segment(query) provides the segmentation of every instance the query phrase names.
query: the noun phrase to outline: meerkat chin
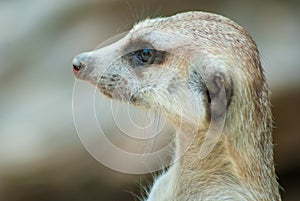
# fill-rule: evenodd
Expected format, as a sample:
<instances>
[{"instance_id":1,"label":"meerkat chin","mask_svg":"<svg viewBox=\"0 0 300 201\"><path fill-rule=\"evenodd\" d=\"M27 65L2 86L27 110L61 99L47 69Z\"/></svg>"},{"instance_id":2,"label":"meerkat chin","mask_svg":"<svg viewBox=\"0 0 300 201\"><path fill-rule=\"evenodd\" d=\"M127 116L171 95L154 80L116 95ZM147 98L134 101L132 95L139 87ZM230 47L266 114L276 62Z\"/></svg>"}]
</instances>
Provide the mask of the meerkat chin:
<instances>
[{"instance_id":1,"label":"meerkat chin","mask_svg":"<svg viewBox=\"0 0 300 201\"><path fill-rule=\"evenodd\" d=\"M105 95L115 100L127 102L137 107L147 109L158 106L166 111L169 119L180 132L177 141L175 154L183 152L182 148L186 137L194 134L195 138L181 158L163 174L156 179L147 199L149 201L174 201L199 200L203 201L220 200L267 200L281 200L273 162L272 125L269 91L264 76L256 44L245 30L234 22L220 15L202 12L185 12L170 17L147 19L135 25L128 34L118 41L106 47L76 56L73 61L74 73L77 78L87 81L96 86ZM210 147L205 158L199 158L202 145L206 143ZM180 127L178 121L184 122ZM208 130L213 130L211 135Z\"/></svg>"}]
</instances>

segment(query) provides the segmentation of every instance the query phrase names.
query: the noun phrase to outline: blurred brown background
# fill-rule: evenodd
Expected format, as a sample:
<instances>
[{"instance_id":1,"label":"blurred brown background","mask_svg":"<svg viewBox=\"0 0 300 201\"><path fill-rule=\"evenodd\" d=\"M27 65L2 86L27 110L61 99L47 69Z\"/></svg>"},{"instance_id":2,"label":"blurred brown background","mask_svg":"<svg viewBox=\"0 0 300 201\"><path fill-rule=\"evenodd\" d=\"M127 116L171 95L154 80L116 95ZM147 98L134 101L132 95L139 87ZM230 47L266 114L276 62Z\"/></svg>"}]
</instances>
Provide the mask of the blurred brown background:
<instances>
[{"instance_id":1,"label":"blurred brown background","mask_svg":"<svg viewBox=\"0 0 300 201\"><path fill-rule=\"evenodd\" d=\"M146 17L163 16L189 10L199 10L219 13L232 19L246 28L256 41L260 50L268 81L273 92L272 101L276 127L274 131L275 155L279 180L283 188L282 193L283 200L290 201L300 200L300 119L298 113L300 109L300 62L299 58L300 46L300 2L289 0L249 1L231 0L227 1L209 0L164 1L152 0L147 1L133 0L127 1L115 0L81 1L62 0L26 1L10 0L12 1L0 1L0 147L0 201L61 201L134 200L134 194L139 195L139 186L151 183L149 175L130 175L118 173L103 166L91 157L81 144L75 128L72 116L72 93L74 82L71 63L73 56L80 52L91 50L101 42L119 33L129 30L134 23ZM113 123L107 123L108 128L113 127Z\"/></svg>"}]
</instances>

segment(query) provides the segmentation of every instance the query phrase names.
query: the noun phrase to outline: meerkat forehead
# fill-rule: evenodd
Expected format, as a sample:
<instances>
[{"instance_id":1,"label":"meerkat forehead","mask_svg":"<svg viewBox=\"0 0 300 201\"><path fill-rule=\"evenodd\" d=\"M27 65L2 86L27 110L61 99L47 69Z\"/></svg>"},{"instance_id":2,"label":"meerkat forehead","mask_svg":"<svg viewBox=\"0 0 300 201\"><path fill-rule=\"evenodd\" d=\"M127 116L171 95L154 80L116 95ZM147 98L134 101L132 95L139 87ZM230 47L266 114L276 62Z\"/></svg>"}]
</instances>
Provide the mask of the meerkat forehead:
<instances>
[{"instance_id":1,"label":"meerkat forehead","mask_svg":"<svg viewBox=\"0 0 300 201\"><path fill-rule=\"evenodd\" d=\"M131 40L140 39L145 39L151 43L159 49L170 50L174 50L178 51L179 46L188 51L182 51L185 52L189 52L189 54L197 53L198 54L202 52L220 56L237 63L242 67L248 68L252 66L257 66L255 61L259 61L259 54L255 43L248 33L240 26L238 24L227 18L216 14L196 11L192 12L181 13L170 17L164 17L151 19L147 19L136 24L130 32Z\"/></svg>"},{"instance_id":2,"label":"meerkat forehead","mask_svg":"<svg viewBox=\"0 0 300 201\"><path fill-rule=\"evenodd\" d=\"M243 30L242 27L241 27L231 20L225 17L216 14L197 11L194 11L190 12L181 13L168 17L163 17L151 19L147 19L138 23L134 26L134 29L139 29L153 26L154 24L155 28L158 28L166 29L175 28L180 28L190 26L194 23L193 22L201 20L202 21L218 23L222 23L222 28L226 23L226 25L236 29L239 30ZM195 28L197 27L192 27Z\"/></svg>"}]
</instances>

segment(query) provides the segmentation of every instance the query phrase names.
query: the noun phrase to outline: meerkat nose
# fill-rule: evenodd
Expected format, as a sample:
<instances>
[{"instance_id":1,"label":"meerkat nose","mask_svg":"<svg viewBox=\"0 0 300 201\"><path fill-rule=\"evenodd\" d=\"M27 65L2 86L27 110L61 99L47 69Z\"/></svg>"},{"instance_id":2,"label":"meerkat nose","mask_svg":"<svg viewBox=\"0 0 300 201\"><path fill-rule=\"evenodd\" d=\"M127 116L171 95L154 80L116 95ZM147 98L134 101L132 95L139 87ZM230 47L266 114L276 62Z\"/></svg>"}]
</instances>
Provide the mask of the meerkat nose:
<instances>
[{"instance_id":1,"label":"meerkat nose","mask_svg":"<svg viewBox=\"0 0 300 201\"><path fill-rule=\"evenodd\" d=\"M80 70L82 65L80 61L78 61L78 60L76 57L74 58L72 64L73 62L73 70L76 75Z\"/></svg>"},{"instance_id":2,"label":"meerkat nose","mask_svg":"<svg viewBox=\"0 0 300 201\"><path fill-rule=\"evenodd\" d=\"M73 59L72 63L73 65L73 72L76 74L83 68L85 67L87 63L88 57L89 54L87 53L82 53L78 55Z\"/></svg>"}]
</instances>

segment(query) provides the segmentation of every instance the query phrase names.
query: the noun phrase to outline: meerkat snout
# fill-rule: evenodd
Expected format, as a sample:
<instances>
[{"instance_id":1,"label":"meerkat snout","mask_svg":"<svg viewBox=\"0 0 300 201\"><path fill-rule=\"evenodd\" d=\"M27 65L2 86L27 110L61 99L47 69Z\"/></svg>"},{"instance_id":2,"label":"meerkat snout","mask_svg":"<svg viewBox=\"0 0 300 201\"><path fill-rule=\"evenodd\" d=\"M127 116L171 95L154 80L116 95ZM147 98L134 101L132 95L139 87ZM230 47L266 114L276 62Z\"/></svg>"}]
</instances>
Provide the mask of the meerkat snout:
<instances>
[{"instance_id":1,"label":"meerkat snout","mask_svg":"<svg viewBox=\"0 0 300 201\"><path fill-rule=\"evenodd\" d=\"M89 60L89 53L82 53L73 58L72 65L73 63L73 71L76 76L80 74L80 70L81 71L86 68L87 68Z\"/></svg>"}]
</instances>

